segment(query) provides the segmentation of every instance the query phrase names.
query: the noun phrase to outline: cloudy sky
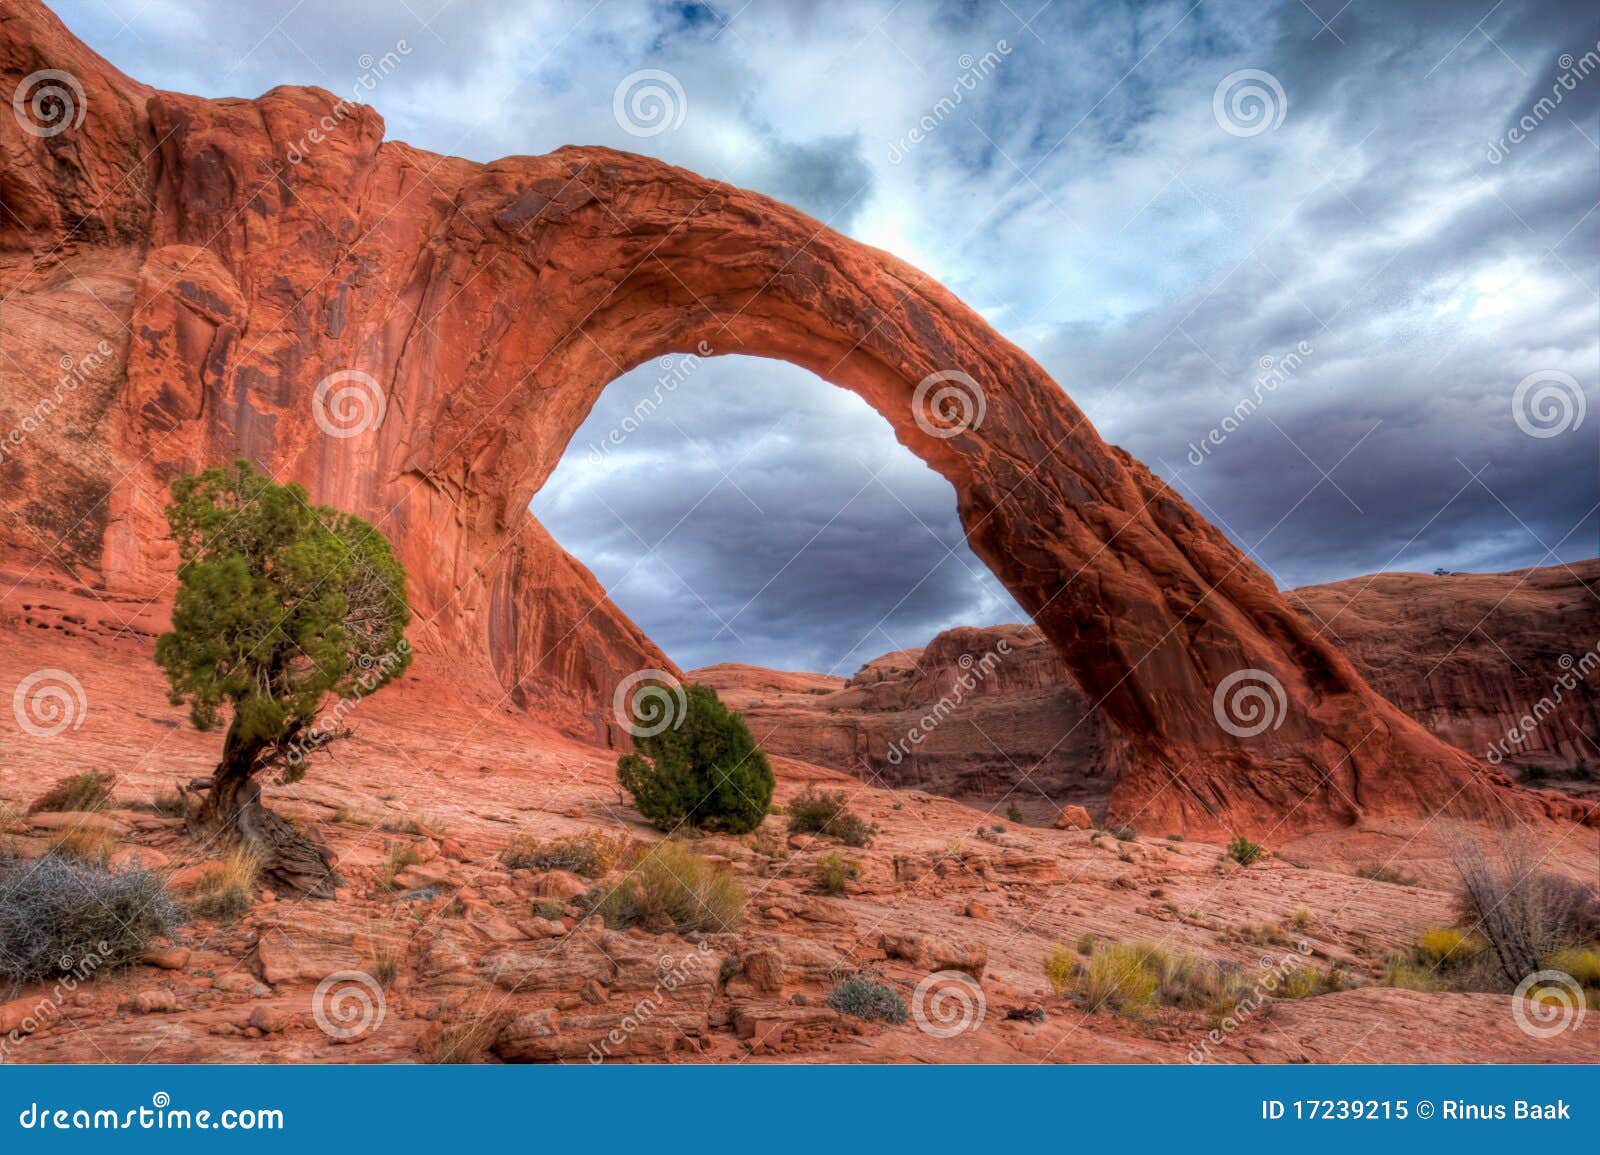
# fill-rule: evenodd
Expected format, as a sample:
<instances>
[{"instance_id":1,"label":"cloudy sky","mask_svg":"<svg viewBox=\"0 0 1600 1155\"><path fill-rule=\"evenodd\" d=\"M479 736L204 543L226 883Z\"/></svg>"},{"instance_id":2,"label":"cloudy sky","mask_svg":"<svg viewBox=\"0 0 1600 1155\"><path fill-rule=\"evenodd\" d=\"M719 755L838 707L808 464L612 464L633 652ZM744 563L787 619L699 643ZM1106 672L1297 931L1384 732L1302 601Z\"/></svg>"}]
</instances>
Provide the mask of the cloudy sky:
<instances>
[{"instance_id":1,"label":"cloudy sky","mask_svg":"<svg viewBox=\"0 0 1600 1155\"><path fill-rule=\"evenodd\" d=\"M1591 3L1310 1L1306 3L806 3L483 3L466 0L249 0L85 0L56 6L71 28L125 71L157 86L213 96L253 96L285 82L351 94L370 60L392 52L400 63L369 96L395 139L480 160L586 142L640 151L780 198L937 276L1043 364L1110 439L1144 459L1287 588L1382 570L1500 570L1594 556L1600 528L1597 458L1600 266L1600 8ZM650 364L611 384L533 510L684 667L724 660L847 673L878 652L924 642L942 627L1022 619L1022 612L963 544L950 487L898 446L884 421L852 396L786 364L727 357L702 366L619 449L591 451L661 376Z\"/></svg>"}]
</instances>

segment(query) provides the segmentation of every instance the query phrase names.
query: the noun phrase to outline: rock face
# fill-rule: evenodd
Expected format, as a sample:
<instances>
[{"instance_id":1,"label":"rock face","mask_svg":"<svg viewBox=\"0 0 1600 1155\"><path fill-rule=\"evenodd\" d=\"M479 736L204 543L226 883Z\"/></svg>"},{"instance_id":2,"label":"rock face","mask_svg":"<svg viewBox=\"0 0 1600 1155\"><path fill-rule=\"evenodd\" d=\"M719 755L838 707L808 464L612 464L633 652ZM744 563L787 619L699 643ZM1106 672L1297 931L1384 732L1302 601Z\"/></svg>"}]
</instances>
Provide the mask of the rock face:
<instances>
[{"instance_id":1,"label":"rock face","mask_svg":"<svg viewBox=\"0 0 1600 1155\"><path fill-rule=\"evenodd\" d=\"M1137 461L1103 442L1064 392L1034 362L928 277L779 203L643 157L586 147L480 165L384 141L381 117L315 88L277 88L255 100L207 100L152 90L118 73L32 0L0 0L0 82L9 91L44 68L72 75L74 107L50 124L0 117L0 314L3 429L26 431L8 441L0 536L8 553L118 591L163 597L174 562L159 513L174 474L243 454L327 502L367 516L396 543L420 610L419 646L448 657L460 681L482 680L591 727L627 668L670 665L530 520L527 507L605 384L644 360L698 350L785 358L859 394L889 421L904 444L952 483L971 543L1031 615L1118 736L1110 809L1170 829L1223 830L1267 821L1307 830L1353 822L1372 812L1426 814L1444 797L1461 812L1578 815L1575 805L1526 796L1428 733L1371 689L1335 644L1296 616L1265 575ZM1213 695L1243 679L1267 686L1268 725L1248 738L1213 712ZM969 422L928 390L932 374L967 392Z\"/></svg>"},{"instance_id":2,"label":"rock face","mask_svg":"<svg viewBox=\"0 0 1600 1155\"><path fill-rule=\"evenodd\" d=\"M1042 634L1029 625L943 631L924 648L886 653L847 680L725 664L689 672L743 712L767 749L874 781L921 788L974 802L1017 805L1030 822L1087 808L1103 816L1112 784L1104 765L1116 741ZM1583 796L1598 794L1600 683L1600 601L1600 560L1501 574L1384 574L1292 591L1287 597L1313 627L1340 641L1363 676L1437 736L1465 751Z\"/></svg>"},{"instance_id":3,"label":"rock face","mask_svg":"<svg viewBox=\"0 0 1600 1155\"><path fill-rule=\"evenodd\" d=\"M924 648L898 651L868 662L850 680L803 674L785 674L747 666L719 665L689 672L690 679L716 687L722 699L743 712L757 738L772 752L851 773L870 782L916 788L973 801L991 801L1002 812L1016 805L1030 820L1049 821L1065 801L1081 803L1103 812L1112 783L1106 769L1116 737L1074 684L1059 657L1036 627L1017 625L983 629L959 628L940 633Z\"/></svg>"},{"instance_id":4,"label":"rock face","mask_svg":"<svg viewBox=\"0 0 1600 1155\"><path fill-rule=\"evenodd\" d=\"M1498 574L1384 574L1295 590L1288 598L1312 623L1340 643L1372 685L1438 736L1478 757L1555 777L1587 777L1600 758L1600 599L1600 560L1592 560Z\"/></svg>"}]
</instances>

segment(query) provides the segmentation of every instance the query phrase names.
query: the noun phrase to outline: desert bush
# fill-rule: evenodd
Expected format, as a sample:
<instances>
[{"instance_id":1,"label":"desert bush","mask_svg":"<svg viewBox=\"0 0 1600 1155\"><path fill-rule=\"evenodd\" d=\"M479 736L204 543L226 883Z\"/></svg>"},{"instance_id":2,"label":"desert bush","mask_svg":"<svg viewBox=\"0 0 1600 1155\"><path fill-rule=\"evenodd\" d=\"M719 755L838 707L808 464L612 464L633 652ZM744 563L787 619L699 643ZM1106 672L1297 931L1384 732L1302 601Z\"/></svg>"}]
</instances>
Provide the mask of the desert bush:
<instances>
[{"instance_id":1,"label":"desert bush","mask_svg":"<svg viewBox=\"0 0 1600 1155\"><path fill-rule=\"evenodd\" d=\"M85 772L62 778L28 807L28 814L49 812L98 811L110 802L115 779L114 775Z\"/></svg>"},{"instance_id":2,"label":"desert bush","mask_svg":"<svg viewBox=\"0 0 1600 1155\"><path fill-rule=\"evenodd\" d=\"M1544 960L1544 968L1565 972L1583 987L1600 988L1600 949L1590 948L1567 948L1553 954Z\"/></svg>"},{"instance_id":3,"label":"desert bush","mask_svg":"<svg viewBox=\"0 0 1600 1155\"><path fill-rule=\"evenodd\" d=\"M1419 881L1417 877L1406 873L1390 865L1376 864L1367 864L1355 870L1355 876L1369 880L1404 886L1416 886Z\"/></svg>"},{"instance_id":4,"label":"desert bush","mask_svg":"<svg viewBox=\"0 0 1600 1155\"><path fill-rule=\"evenodd\" d=\"M1083 967L1080 988L1088 1009L1094 1011L1104 1009L1127 1013L1134 1013L1156 1004L1161 981L1152 953L1161 949L1148 946L1111 944L1095 950Z\"/></svg>"},{"instance_id":5,"label":"desert bush","mask_svg":"<svg viewBox=\"0 0 1600 1155\"><path fill-rule=\"evenodd\" d=\"M736 928L741 921L747 893L730 871L705 859L678 842L664 841L649 851L621 881L608 889L591 891L583 903L586 913L596 914L613 929L637 926L654 931L725 933Z\"/></svg>"},{"instance_id":6,"label":"desert bush","mask_svg":"<svg viewBox=\"0 0 1600 1155\"><path fill-rule=\"evenodd\" d=\"M544 841L525 834L514 837L501 854L501 863L510 869L561 870L591 878L604 874L620 860L628 844L624 836L610 837L596 831Z\"/></svg>"},{"instance_id":7,"label":"desert bush","mask_svg":"<svg viewBox=\"0 0 1600 1155\"><path fill-rule=\"evenodd\" d=\"M116 871L51 853L36 860L0 863L0 975L17 982L35 981L87 964L91 959L98 970L136 959L154 937L169 934L185 920L182 908L171 898L159 876L145 868Z\"/></svg>"},{"instance_id":8,"label":"desert bush","mask_svg":"<svg viewBox=\"0 0 1600 1155\"><path fill-rule=\"evenodd\" d=\"M1053 993L1058 997L1064 995L1072 986L1077 976L1079 965L1077 953L1070 950L1062 944L1052 944L1043 961L1043 973Z\"/></svg>"},{"instance_id":9,"label":"desert bush","mask_svg":"<svg viewBox=\"0 0 1600 1155\"><path fill-rule=\"evenodd\" d=\"M687 687L682 718L659 732L635 738L636 752L622 756L617 768L619 782L633 797L639 812L659 829L669 832L684 824L734 834L749 833L761 824L769 809L775 781L768 759L755 741L741 715L724 707L711 687L696 685Z\"/></svg>"},{"instance_id":10,"label":"desert bush","mask_svg":"<svg viewBox=\"0 0 1600 1155\"><path fill-rule=\"evenodd\" d=\"M824 894L837 896L845 894L846 883L859 877L859 864L854 860L846 858L834 851L820 857L815 866L815 879L819 891Z\"/></svg>"},{"instance_id":11,"label":"desert bush","mask_svg":"<svg viewBox=\"0 0 1600 1155\"><path fill-rule=\"evenodd\" d=\"M1007 806L1006 816L1008 820L1014 824L1022 824L1024 820L1023 813L1017 805L1013 803Z\"/></svg>"},{"instance_id":12,"label":"desert bush","mask_svg":"<svg viewBox=\"0 0 1600 1155\"><path fill-rule=\"evenodd\" d=\"M1120 842L1130 842L1137 841L1136 833L1130 825L1124 824L1119 824L1109 828L1109 833Z\"/></svg>"},{"instance_id":13,"label":"desert bush","mask_svg":"<svg viewBox=\"0 0 1600 1155\"><path fill-rule=\"evenodd\" d=\"M837 838L848 846L860 848L869 846L876 831L875 827L849 809L847 795L842 791L830 793L809 786L790 802L788 809L788 829L790 833L816 833Z\"/></svg>"},{"instance_id":14,"label":"desert bush","mask_svg":"<svg viewBox=\"0 0 1600 1155\"><path fill-rule=\"evenodd\" d=\"M1461 883L1458 901L1463 924L1483 936L1503 978L1513 986L1542 967L1542 960L1559 951L1600 937L1600 898L1594 889L1560 875L1540 873L1532 849L1510 834L1503 835L1493 847L1487 846L1476 834L1459 827L1448 830L1440 839Z\"/></svg>"},{"instance_id":15,"label":"desert bush","mask_svg":"<svg viewBox=\"0 0 1600 1155\"><path fill-rule=\"evenodd\" d=\"M908 1016L904 1002L892 988L873 977L865 975L857 975L837 983L831 990L827 1000L829 1006L840 1013L867 1021L878 1021L896 1024L904 1023Z\"/></svg>"},{"instance_id":16,"label":"desert bush","mask_svg":"<svg viewBox=\"0 0 1600 1155\"><path fill-rule=\"evenodd\" d=\"M196 917L221 921L233 921L249 911L255 901L255 887L260 871L260 860L249 848L240 845L218 864L217 868L202 875L191 891L188 906L190 912Z\"/></svg>"},{"instance_id":17,"label":"desert bush","mask_svg":"<svg viewBox=\"0 0 1600 1155\"><path fill-rule=\"evenodd\" d=\"M1473 961L1483 953L1487 945L1481 937L1463 928L1429 928L1419 937L1415 951L1416 959L1420 964L1437 969L1454 966L1463 966Z\"/></svg>"},{"instance_id":18,"label":"desert bush","mask_svg":"<svg viewBox=\"0 0 1600 1155\"><path fill-rule=\"evenodd\" d=\"M1237 835L1229 843L1226 849L1227 856L1243 866L1250 866L1261 858L1265 849L1259 844Z\"/></svg>"},{"instance_id":19,"label":"desert bush","mask_svg":"<svg viewBox=\"0 0 1600 1155\"><path fill-rule=\"evenodd\" d=\"M1312 916L1310 912L1302 908L1295 911L1291 917L1290 922L1292 927L1299 931L1304 931L1310 927L1312 920Z\"/></svg>"}]
</instances>

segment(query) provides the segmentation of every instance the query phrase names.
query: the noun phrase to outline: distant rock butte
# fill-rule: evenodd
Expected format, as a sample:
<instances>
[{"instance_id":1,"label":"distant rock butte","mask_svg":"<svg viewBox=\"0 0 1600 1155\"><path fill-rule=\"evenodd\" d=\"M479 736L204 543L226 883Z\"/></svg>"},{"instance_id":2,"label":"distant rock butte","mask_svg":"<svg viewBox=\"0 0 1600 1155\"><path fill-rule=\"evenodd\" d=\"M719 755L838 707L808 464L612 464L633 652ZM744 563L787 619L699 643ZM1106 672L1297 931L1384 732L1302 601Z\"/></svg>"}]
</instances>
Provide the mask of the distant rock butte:
<instances>
[{"instance_id":1,"label":"distant rock butte","mask_svg":"<svg viewBox=\"0 0 1600 1155\"><path fill-rule=\"evenodd\" d=\"M39 135L0 115L0 428L28 430L22 444L8 444L0 500L0 561L58 572L117 593L166 598L175 564L160 514L174 475L244 454L324 501L368 516L392 538L412 578L419 648L444 657L456 683L481 683L593 740L621 742L609 718L611 690L628 671L672 665L526 513L602 389L626 370L665 355L704 349L787 359L859 394L890 422L901 442L951 482L972 545L1034 619L1109 726L1110 812L1164 829L1225 832L1245 825L1327 830L1378 814L1427 815L1444 800L1463 815L1581 816L1578 802L1527 793L1427 732L1370 687L1333 641L1296 615L1263 573L1135 459L1103 442L1056 382L973 311L917 270L774 201L646 158L592 147L477 164L385 141L381 117L319 89L279 87L256 99L207 100L154 90L121 75L32 0L0 0L0 83L8 91L42 68L70 72L84 96L83 123ZM1217 724L1212 693L1242 669L1268 674L1284 691L1273 727L1246 739ZM982 422L964 431L912 415L918 382L949 369L970 375L984 395ZM319 383L367 392L368 416L336 392L317 422Z\"/></svg>"},{"instance_id":2,"label":"distant rock butte","mask_svg":"<svg viewBox=\"0 0 1600 1155\"><path fill-rule=\"evenodd\" d=\"M1102 768L1112 737L1043 635L1033 626L1011 625L943 631L924 648L896 651L867 662L850 680L723 664L689 672L744 712L761 741L774 752L854 774L871 782L920 788L1006 809L1014 804L1029 821L1040 821L1064 804L1080 804L1103 816L1112 784ZM1600 796L1600 699L1579 669L1584 653L1600 640L1600 560L1501 574L1384 574L1295 590L1287 598L1313 626L1341 641L1363 675L1441 739L1482 758L1499 743L1504 766L1540 775L1569 792ZM1556 680L1570 671L1583 683L1576 692L1551 693ZM1537 712L1539 722L1517 743L1506 739Z\"/></svg>"}]
</instances>

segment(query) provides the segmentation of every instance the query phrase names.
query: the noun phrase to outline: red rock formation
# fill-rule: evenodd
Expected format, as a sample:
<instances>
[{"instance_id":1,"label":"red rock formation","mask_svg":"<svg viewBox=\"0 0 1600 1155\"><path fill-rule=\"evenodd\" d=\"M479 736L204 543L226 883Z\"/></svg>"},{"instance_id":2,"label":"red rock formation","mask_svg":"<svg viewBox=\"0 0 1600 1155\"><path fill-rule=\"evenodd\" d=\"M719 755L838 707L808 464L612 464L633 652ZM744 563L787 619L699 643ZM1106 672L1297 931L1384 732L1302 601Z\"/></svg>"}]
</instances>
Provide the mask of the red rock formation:
<instances>
[{"instance_id":1,"label":"red rock formation","mask_svg":"<svg viewBox=\"0 0 1600 1155\"><path fill-rule=\"evenodd\" d=\"M1480 758L1562 778L1573 770L1600 766L1600 574L1600 560L1591 560L1499 574L1381 574L1293 591L1288 598L1312 624L1341 644L1370 683L1439 737Z\"/></svg>"},{"instance_id":2,"label":"red rock formation","mask_svg":"<svg viewBox=\"0 0 1600 1155\"><path fill-rule=\"evenodd\" d=\"M785 674L749 666L721 665L689 672L690 679L716 687L723 700L743 712L760 742L772 752L851 773L869 782L916 788L988 805L1003 814L1015 804L1029 821L1050 822L1064 802L1079 802L1103 813L1111 785L1106 769L1114 738L1102 717L1072 683L1065 666L1036 627L1016 625L983 629L959 628L940 633L925 648L896 651L865 664L849 681L812 674Z\"/></svg>"},{"instance_id":3,"label":"red rock formation","mask_svg":"<svg viewBox=\"0 0 1600 1155\"><path fill-rule=\"evenodd\" d=\"M895 651L865 664L850 680L724 664L690 672L745 714L768 750L874 780L919 787L976 802L1018 803L1030 821L1050 816L1052 803L1081 803L1103 815L1110 784L1103 769L1112 738L1038 630L1024 625L946 630L924 648ZM1500 574L1380 574L1292 591L1286 596L1312 626L1341 643L1363 676L1437 736L1462 750L1586 796L1600 795L1600 695L1594 691L1600 680L1600 559ZM991 676L973 677L987 654L998 654ZM891 760L897 743L905 756Z\"/></svg>"},{"instance_id":4,"label":"red rock formation","mask_svg":"<svg viewBox=\"0 0 1600 1155\"><path fill-rule=\"evenodd\" d=\"M527 506L606 383L647 359L698 348L787 359L859 394L888 419L905 445L952 482L972 544L1029 612L1122 739L1113 813L1157 828L1328 827L1377 811L1426 814L1446 799L1466 812L1576 813L1515 792L1380 698L1329 640L1305 626L1261 571L1135 460L1105 444L1053 380L952 295L903 262L838 235L783 204L641 157L586 147L480 165L384 141L381 117L317 89L277 88L255 100L207 100L151 90L117 73L32 0L0 2L0 82L8 91L42 68L70 73L80 89L85 117L35 133L0 115L0 279L8 347L32 346L20 367L4 362L7 426L36 409L62 356L80 364L101 339L112 347L70 409L17 451L3 510L5 545L30 560L159 597L172 569L159 518L165 482L175 473L242 453L321 499L368 516L396 542L423 617L419 644L450 655L462 678L557 678L588 671L553 691L581 698L622 671L606 668L637 636L607 601L589 598L529 524ZM1242 670L1283 687L1266 730L1247 739L1217 724L1212 693ZM983 395L982 421L964 429L947 408L930 414L918 383L948 370L969 376ZM524 572L558 576L572 597L527 597L514 589ZM368 403L364 414L318 390L336 373ZM599 623L605 636L579 663L556 653Z\"/></svg>"}]
</instances>

